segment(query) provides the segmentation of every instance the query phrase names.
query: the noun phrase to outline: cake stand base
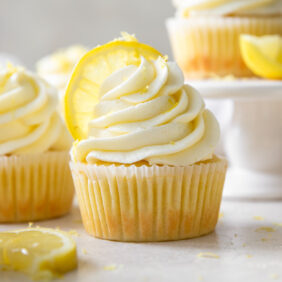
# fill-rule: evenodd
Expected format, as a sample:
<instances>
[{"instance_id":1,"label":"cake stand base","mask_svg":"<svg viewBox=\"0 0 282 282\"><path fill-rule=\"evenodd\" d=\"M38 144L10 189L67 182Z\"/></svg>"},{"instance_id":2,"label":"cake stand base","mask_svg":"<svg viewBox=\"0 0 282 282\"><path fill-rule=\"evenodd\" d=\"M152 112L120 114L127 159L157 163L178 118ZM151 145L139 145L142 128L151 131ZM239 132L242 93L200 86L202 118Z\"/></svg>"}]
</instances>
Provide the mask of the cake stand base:
<instances>
[{"instance_id":1,"label":"cake stand base","mask_svg":"<svg viewBox=\"0 0 282 282\"><path fill-rule=\"evenodd\" d=\"M282 200L282 175L275 175L265 174L260 172L256 172L232 168L230 168L227 173L226 180L225 189L224 187L223 197L228 198L241 198L259 200Z\"/></svg>"}]
</instances>

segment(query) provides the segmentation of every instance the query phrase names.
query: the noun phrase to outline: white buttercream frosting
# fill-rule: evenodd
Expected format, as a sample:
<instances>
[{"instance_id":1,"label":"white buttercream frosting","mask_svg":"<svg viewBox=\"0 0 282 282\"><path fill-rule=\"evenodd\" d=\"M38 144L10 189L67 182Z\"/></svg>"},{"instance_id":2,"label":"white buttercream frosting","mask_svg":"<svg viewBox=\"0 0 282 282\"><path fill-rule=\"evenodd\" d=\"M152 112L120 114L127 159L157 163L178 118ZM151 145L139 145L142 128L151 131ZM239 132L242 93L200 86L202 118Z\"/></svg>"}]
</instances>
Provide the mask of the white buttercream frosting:
<instances>
[{"instance_id":1,"label":"white buttercream frosting","mask_svg":"<svg viewBox=\"0 0 282 282\"><path fill-rule=\"evenodd\" d=\"M27 71L22 68L16 68L12 66L8 66L0 70L0 154L13 154L36 153L41 153L50 150L67 150L70 146L71 138L67 135L62 121L59 115L56 111L58 100L56 90L36 75Z\"/></svg>"},{"instance_id":2,"label":"white buttercream frosting","mask_svg":"<svg viewBox=\"0 0 282 282\"><path fill-rule=\"evenodd\" d=\"M282 14L282 0L173 0L174 4L177 9L177 15L181 17L206 16L221 16L236 15L234 16L247 15L259 16L268 15L275 15Z\"/></svg>"},{"instance_id":3,"label":"white buttercream frosting","mask_svg":"<svg viewBox=\"0 0 282 282\"><path fill-rule=\"evenodd\" d=\"M72 159L80 162L95 163L101 161L115 163L131 164L140 161L146 161L152 164L163 164L184 166L211 158L218 142L220 133L218 123L212 113L206 109L203 100L197 91L184 83L183 74L175 62L168 62L161 57L154 61L148 61L142 57L138 66L130 65L120 69L109 76L101 86L99 101L93 110L93 118L89 124L89 135L87 139L78 141L74 144L72 151Z\"/></svg>"}]
</instances>

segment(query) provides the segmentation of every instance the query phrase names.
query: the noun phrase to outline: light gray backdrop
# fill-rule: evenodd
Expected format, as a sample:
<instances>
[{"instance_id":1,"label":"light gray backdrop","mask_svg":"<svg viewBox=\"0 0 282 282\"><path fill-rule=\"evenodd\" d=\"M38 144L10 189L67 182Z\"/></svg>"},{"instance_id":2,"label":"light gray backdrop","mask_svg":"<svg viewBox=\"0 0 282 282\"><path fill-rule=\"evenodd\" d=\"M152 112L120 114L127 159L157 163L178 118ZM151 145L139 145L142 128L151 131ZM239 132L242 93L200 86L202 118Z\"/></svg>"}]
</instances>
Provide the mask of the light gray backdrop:
<instances>
[{"instance_id":1,"label":"light gray backdrop","mask_svg":"<svg viewBox=\"0 0 282 282\"><path fill-rule=\"evenodd\" d=\"M170 47L167 32L165 26L165 19L174 15L174 10L170 0L0 0L0 52L5 52L13 54L19 58L28 67L32 68L37 59L61 47L67 46L71 44L80 43L85 45L91 48L98 44L106 43L114 38L119 36L120 31L127 31L130 33L135 33L139 40L154 46L165 54L171 55Z\"/></svg>"}]
</instances>

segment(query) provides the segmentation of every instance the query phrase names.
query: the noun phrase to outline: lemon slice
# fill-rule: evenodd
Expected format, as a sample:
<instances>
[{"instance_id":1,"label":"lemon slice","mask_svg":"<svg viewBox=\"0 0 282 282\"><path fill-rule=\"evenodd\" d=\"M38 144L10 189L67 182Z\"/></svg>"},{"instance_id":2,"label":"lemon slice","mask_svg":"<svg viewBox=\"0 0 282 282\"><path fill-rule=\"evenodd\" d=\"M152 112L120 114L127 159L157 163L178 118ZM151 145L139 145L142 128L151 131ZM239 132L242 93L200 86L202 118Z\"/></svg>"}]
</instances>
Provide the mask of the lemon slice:
<instances>
[{"instance_id":1,"label":"lemon slice","mask_svg":"<svg viewBox=\"0 0 282 282\"><path fill-rule=\"evenodd\" d=\"M28 229L6 232L0 232L0 265L10 270L21 271L31 276L35 279L51 279L59 276L68 271L72 270L77 267L76 244L70 235L64 232L52 229L38 228L28 228Z\"/></svg>"},{"instance_id":2,"label":"lemon slice","mask_svg":"<svg viewBox=\"0 0 282 282\"><path fill-rule=\"evenodd\" d=\"M152 60L157 59L161 54L153 48L147 45L140 43L134 38L130 36L126 36L124 40L118 39L101 46L99 46L88 52L78 63L73 72L66 91L64 104L65 108L65 119L69 130L75 140L79 140L87 138L88 134L88 125L93 117L93 110L96 103L98 102L100 87L104 80L114 72L119 69L129 65L139 65L142 55L145 59Z\"/></svg>"},{"instance_id":3,"label":"lemon slice","mask_svg":"<svg viewBox=\"0 0 282 282\"><path fill-rule=\"evenodd\" d=\"M255 74L264 78L273 79L282 79L282 38L277 35L270 35L259 37L248 35L240 35L240 41L241 53L244 61L250 70Z\"/></svg>"}]
</instances>

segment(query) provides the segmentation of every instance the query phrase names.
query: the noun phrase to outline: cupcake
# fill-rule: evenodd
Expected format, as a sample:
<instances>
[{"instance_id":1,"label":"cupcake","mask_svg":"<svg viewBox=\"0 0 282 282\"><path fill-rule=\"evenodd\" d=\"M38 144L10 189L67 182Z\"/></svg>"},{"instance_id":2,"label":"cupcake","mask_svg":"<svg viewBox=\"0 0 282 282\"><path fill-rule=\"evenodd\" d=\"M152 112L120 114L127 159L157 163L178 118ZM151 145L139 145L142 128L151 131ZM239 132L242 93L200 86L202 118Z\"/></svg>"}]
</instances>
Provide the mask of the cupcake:
<instances>
[{"instance_id":1,"label":"cupcake","mask_svg":"<svg viewBox=\"0 0 282 282\"><path fill-rule=\"evenodd\" d=\"M205 108L205 104L197 91L184 83L184 77L176 63L170 62L152 47L140 43L127 35L126 40L119 39L94 49L85 55L78 64L66 91L65 101L68 126L76 139L71 151L71 168L84 225L88 233L99 238L120 241L160 241L186 239L203 235L213 231L217 222L226 170L227 166L226 161L213 154L219 138L219 125L213 114ZM103 58L109 59L106 65Z\"/></svg>"},{"instance_id":2,"label":"cupcake","mask_svg":"<svg viewBox=\"0 0 282 282\"><path fill-rule=\"evenodd\" d=\"M38 61L36 67L37 73L53 86L58 89L59 93L60 101L62 100L66 85L69 79L73 69L76 64L80 59L88 50L84 47L79 45L75 45L64 49L62 49L50 55L45 57Z\"/></svg>"},{"instance_id":3,"label":"cupcake","mask_svg":"<svg viewBox=\"0 0 282 282\"><path fill-rule=\"evenodd\" d=\"M40 78L22 68L10 65L0 70L0 222L32 221L60 216L68 212L71 206L74 191L70 172L68 166L69 157L68 153L71 143L71 139L56 109L58 101L56 90Z\"/></svg>"},{"instance_id":4,"label":"cupcake","mask_svg":"<svg viewBox=\"0 0 282 282\"><path fill-rule=\"evenodd\" d=\"M249 77L253 76L252 72L247 68L240 54L239 41L240 34L261 35L282 34L282 0L276 0L265 1L261 0L228 0L224 1L208 0L195 1L193 0L173 0L177 10L175 18L172 18L167 21L167 26L174 55L176 60L183 71L186 79L198 79L211 77L232 75L236 77Z\"/></svg>"}]
</instances>

